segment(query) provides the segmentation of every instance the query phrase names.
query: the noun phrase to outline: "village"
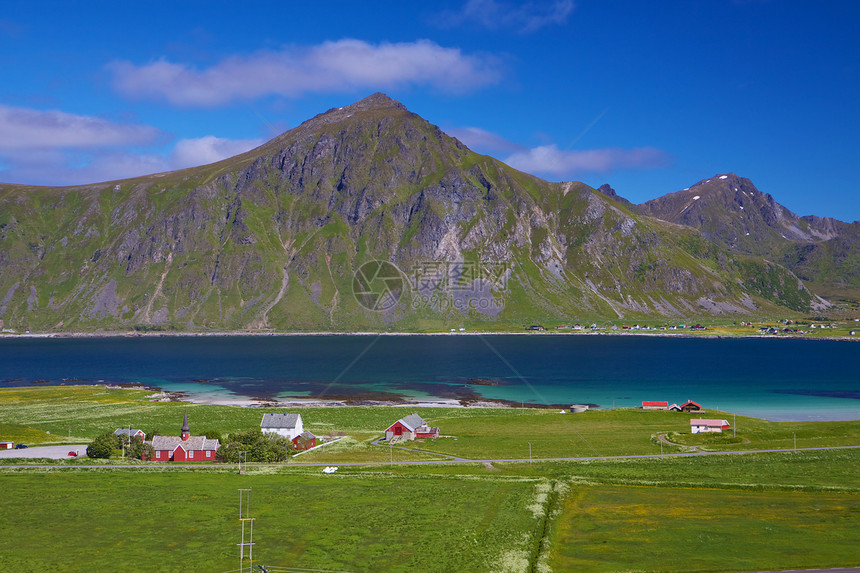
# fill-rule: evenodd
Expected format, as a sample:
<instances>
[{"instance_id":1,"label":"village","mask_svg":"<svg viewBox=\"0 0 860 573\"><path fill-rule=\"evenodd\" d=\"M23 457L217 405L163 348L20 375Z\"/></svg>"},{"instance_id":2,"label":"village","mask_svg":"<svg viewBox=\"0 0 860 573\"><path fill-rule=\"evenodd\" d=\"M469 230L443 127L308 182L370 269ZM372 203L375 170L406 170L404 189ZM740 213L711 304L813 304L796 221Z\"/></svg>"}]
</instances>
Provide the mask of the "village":
<instances>
[{"instance_id":1,"label":"village","mask_svg":"<svg viewBox=\"0 0 860 573\"><path fill-rule=\"evenodd\" d=\"M319 449L336 442L344 436L331 432L325 436L319 436L306 429L301 413L264 413L258 428L249 428L244 432L234 432L223 438L219 432L207 431L199 435L192 434L187 411L183 414L182 425L176 435L148 435L143 430L132 426L118 428L95 439L83 452L80 448L68 451L66 457L75 458L84 455L93 458L109 458L136 459L147 462L284 462L297 455ZM435 440L440 437L440 428L431 425L416 412L395 421L382 431L383 437L372 441L373 445L392 445L415 441ZM663 401L643 401L638 409L684 413L696 413L704 410L700 404L691 399L680 404ZM726 419L708 418L691 418L689 434L720 433L732 427ZM0 441L0 451L28 449L29 445L10 441ZM589 410L589 405L575 403L558 414L580 414ZM11 457L9 453L0 457Z\"/></svg>"}]
</instances>

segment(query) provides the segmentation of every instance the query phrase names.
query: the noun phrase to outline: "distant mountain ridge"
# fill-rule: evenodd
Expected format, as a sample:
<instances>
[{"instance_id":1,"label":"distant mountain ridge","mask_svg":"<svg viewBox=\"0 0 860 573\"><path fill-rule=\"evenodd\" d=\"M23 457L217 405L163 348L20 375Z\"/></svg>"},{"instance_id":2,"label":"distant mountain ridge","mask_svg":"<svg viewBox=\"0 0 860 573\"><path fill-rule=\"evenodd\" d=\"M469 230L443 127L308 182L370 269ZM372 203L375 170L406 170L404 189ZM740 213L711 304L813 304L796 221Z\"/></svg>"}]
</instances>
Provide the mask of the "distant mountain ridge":
<instances>
[{"instance_id":1,"label":"distant mountain ridge","mask_svg":"<svg viewBox=\"0 0 860 573\"><path fill-rule=\"evenodd\" d=\"M729 173L703 180L686 189L657 198L636 206L638 212L667 221L696 228L707 238L734 251L767 258L785 265L800 277L825 293L842 292L860 288L860 222L848 223L831 218L812 216L799 216L780 204L769 194L760 192L748 179Z\"/></svg>"},{"instance_id":2,"label":"distant mountain ridge","mask_svg":"<svg viewBox=\"0 0 860 573\"><path fill-rule=\"evenodd\" d=\"M322 113L249 152L211 165L106 183L60 188L0 185L0 329L52 331L110 329L353 331L358 330L423 330L492 322L515 325L554 320L615 320L651 317L690 317L731 314L741 316L806 312L826 305L784 266L711 241L694 229L646 215L621 198L578 182L550 183L475 152L384 94L375 94L356 103ZM361 268L380 260L400 270L389 306L368 309Z\"/></svg>"}]
</instances>

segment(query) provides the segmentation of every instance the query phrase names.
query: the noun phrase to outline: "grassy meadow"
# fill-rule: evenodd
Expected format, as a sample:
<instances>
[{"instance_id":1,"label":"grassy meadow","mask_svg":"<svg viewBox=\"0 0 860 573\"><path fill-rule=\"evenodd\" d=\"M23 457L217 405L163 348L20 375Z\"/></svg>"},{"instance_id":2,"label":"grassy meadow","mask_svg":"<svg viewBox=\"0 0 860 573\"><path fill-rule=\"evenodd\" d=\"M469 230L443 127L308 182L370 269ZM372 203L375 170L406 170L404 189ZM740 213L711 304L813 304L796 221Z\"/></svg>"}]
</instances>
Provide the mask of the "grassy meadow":
<instances>
[{"instance_id":1,"label":"grassy meadow","mask_svg":"<svg viewBox=\"0 0 860 573\"><path fill-rule=\"evenodd\" d=\"M231 571L238 567L238 488L251 488L256 564L334 571L696 571L744 571L860 565L860 449L793 451L794 434L800 447L860 445L860 422L777 423L737 417L738 436L704 437L689 434L689 414L621 409L562 415L553 410L422 408L419 413L443 431L440 440L402 444L426 451L395 450L370 444L390 422L415 410L410 407L301 408L304 425L319 435L344 434L338 442L294 458L280 467L251 466L241 475L234 468L141 463L138 468L115 468L118 461L62 460L43 467L6 460L0 468L4 494L0 499L0 571L181 570ZM186 409L193 433L211 429L227 434L257 426L263 413L283 410L149 401L145 391L68 386L0 389L0 438L35 444L64 442L84 441L122 425L177 434ZM343 466L332 476L298 463L386 462L434 460L444 454L476 459L528 458L528 442L534 458L660 454L660 433L681 446L664 446L664 452L774 448L781 452L710 456L402 466ZM704 416L732 418L724 412L705 412Z\"/></svg>"},{"instance_id":2,"label":"grassy meadow","mask_svg":"<svg viewBox=\"0 0 860 573\"><path fill-rule=\"evenodd\" d=\"M751 492L726 490L603 485L574 487L561 503L549 537L552 548L551 569L557 571L749 571L837 567L860 562L860 518L860 496L856 493L819 493L772 491Z\"/></svg>"},{"instance_id":3,"label":"grassy meadow","mask_svg":"<svg viewBox=\"0 0 860 573\"><path fill-rule=\"evenodd\" d=\"M707 451L750 449L792 449L796 438L798 447L860 445L860 425L856 422L771 422L710 410L694 414L630 409L594 410L579 414L560 414L555 410L506 408L417 408L409 406L362 406L354 407L309 407L300 409L305 427L319 436L347 435L352 448L342 446L301 455L299 461L375 461L390 454L381 454L368 442L382 435L386 427L399 418L416 411L429 422L440 427L442 436L439 440L404 444L409 447L474 459L528 459L530 442L533 458L658 454L661 450L657 435L662 433L679 446L663 445L664 453L691 451L691 447ZM283 412L283 408L246 408L178 402L154 402L149 399L151 392L93 386L32 387L0 389L0 439L31 444L84 443L107 431L130 424L149 433L178 434L184 412L188 412L192 435L214 429L223 435L257 428L264 412ZM720 417L736 423L737 439L730 432L720 435L689 435L690 417Z\"/></svg>"},{"instance_id":4,"label":"grassy meadow","mask_svg":"<svg viewBox=\"0 0 860 573\"><path fill-rule=\"evenodd\" d=\"M504 563L528 564L543 507L535 508L539 480L501 478L477 480L446 476L409 480L397 475L291 475L259 473L246 475L222 472L111 472L100 473L56 472L3 475L4 495L0 501L0 568L4 571L227 571L237 569L241 528L238 518L238 488L251 488L250 516L254 518L255 563L273 566L344 571L478 571L505 570Z\"/></svg>"}]
</instances>

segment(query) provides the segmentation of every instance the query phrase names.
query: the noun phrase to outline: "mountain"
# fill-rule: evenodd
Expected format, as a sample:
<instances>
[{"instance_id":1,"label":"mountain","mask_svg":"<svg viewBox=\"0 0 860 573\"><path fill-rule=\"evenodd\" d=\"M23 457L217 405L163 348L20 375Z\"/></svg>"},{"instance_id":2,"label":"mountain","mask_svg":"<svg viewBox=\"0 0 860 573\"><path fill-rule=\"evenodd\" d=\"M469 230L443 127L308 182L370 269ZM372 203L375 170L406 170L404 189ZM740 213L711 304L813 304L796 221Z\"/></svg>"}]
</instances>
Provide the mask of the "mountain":
<instances>
[{"instance_id":1,"label":"mountain","mask_svg":"<svg viewBox=\"0 0 860 573\"><path fill-rule=\"evenodd\" d=\"M707 238L733 251L768 258L787 267L809 284L810 288L822 294L860 292L860 221L851 224L833 219L810 216L801 217L778 203L770 194L762 193L748 179L729 173L703 180L688 188L644 203L637 207L637 211L667 221L696 228Z\"/></svg>"},{"instance_id":2,"label":"mountain","mask_svg":"<svg viewBox=\"0 0 860 573\"><path fill-rule=\"evenodd\" d=\"M478 154L381 93L351 105L323 113L250 152L207 166L113 182L57 188L0 184L0 327L13 330L84 331L97 329L258 330L422 330L481 323L520 325L547 320L768 314L806 311L820 303L791 272L777 264L722 248L691 228L640 215L628 205L578 182L550 183Z\"/></svg>"}]
</instances>

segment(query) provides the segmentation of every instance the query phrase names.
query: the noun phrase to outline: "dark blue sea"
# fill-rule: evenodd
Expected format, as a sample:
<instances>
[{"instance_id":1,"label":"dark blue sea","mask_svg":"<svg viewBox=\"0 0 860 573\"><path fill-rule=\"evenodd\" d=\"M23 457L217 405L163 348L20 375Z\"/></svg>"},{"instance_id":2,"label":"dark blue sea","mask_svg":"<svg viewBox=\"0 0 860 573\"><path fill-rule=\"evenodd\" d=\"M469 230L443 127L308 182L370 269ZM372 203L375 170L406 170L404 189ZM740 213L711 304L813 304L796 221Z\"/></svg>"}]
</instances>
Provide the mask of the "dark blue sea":
<instances>
[{"instance_id":1,"label":"dark blue sea","mask_svg":"<svg viewBox=\"0 0 860 573\"><path fill-rule=\"evenodd\" d=\"M489 399L531 404L590 404L603 408L638 406L645 399L680 403L689 399L711 408L775 420L860 420L860 344L851 342L773 339L707 339L625 336L555 335L464 335L418 336L335 335L331 336L241 336L105 338L0 338L0 387L46 384L140 383L211 399L252 398L283 400L292 398L425 400L437 398L474 400Z\"/></svg>"}]
</instances>

